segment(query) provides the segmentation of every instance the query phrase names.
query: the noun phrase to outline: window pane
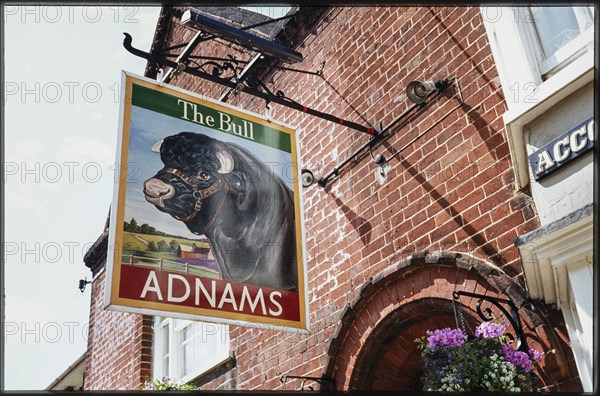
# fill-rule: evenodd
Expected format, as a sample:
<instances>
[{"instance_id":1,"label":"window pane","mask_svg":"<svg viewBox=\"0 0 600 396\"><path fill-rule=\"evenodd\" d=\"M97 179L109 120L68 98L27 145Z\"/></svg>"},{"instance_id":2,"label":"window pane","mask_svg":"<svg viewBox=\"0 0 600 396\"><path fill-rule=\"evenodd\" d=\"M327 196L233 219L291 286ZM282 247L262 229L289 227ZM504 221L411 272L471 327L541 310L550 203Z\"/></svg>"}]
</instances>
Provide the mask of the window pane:
<instances>
[{"instance_id":1,"label":"window pane","mask_svg":"<svg viewBox=\"0 0 600 396\"><path fill-rule=\"evenodd\" d=\"M162 365L161 376L169 376L169 357L168 355L162 359Z\"/></svg>"},{"instance_id":2,"label":"window pane","mask_svg":"<svg viewBox=\"0 0 600 396\"><path fill-rule=\"evenodd\" d=\"M180 378L190 373L193 369L193 329L193 325L188 325L181 331L180 346Z\"/></svg>"},{"instance_id":3,"label":"window pane","mask_svg":"<svg viewBox=\"0 0 600 396\"><path fill-rule=\"evenodd\" d=\"M209 369L229 356L229 346L228 327L223 325L175 319L168 319L168 322L156 320L155 336L156 341L153 352L155 356L153 370L153 374L155 378L166 375L178 381L186 377L186 381Z\"/></svg>"},{"instance_id":4,"label":"window pane","mask_svg":"<svg viewBox=\"0 0 600 396\"><path fill-rule=\"evenodd\" d=\"M531 10L532 17L544 55L545 59L549 58L557 51L585 31L593 26L594 16L591 7L532 7Z\"/></svg>"},{"instance_id":5,"label":"window pane","mask_svg":"<svg viewBox=\"0 0 600 396\"><path fill-rule=\"evenodd\" d=\"M169 352L170 334L170 325L168 324L163 327L162 351L163 357L168 356Z\"/></svg>"}]
</instances>

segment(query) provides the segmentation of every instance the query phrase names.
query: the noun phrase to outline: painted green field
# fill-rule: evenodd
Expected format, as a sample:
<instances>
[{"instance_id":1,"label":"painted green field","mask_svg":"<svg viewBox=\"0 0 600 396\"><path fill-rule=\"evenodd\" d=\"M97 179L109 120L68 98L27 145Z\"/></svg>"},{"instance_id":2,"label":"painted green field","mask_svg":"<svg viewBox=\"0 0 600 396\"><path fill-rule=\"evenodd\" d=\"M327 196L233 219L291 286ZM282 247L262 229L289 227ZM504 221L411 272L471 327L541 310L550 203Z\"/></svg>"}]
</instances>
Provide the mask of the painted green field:
<instances>
[{"instance_id":1,"label":"painted green field","mask_svg":"<svg viewBox=\"0 0 600 396\"><path fill-rule=\"evenodd\" d=\"M123 234L123 244L124 250L147 251L147 243L152 241L157 244L159 240L164 240L168 244L171 240L175 240L180 244L190 246L195 243L199 247L204 247L208 248L209 244L206 242L202 242L197 240L181 238L176 238L165 236L143 234L133 233L125 231ZM151 252L155 254L159 252Z\"/></svg>"},{"instance_id":2,"label":"painted green field","mask_svg":"<svg viewBox=\"0 0 600 396\"><path fill-rule=\"evenodd\" d=\"M193 274L205 277L214 278L220 278L219 272L215 270L201 266L193 265L187 266L174 252L160 251L149 251L147 248L148 243L152 242L157 245L159 241L163 240L168 244L173 240L182 245L191 246L194 244L199 247L210 247L208 243L197 240L135 233L124 231L123 236L123 244L122 259L124 264L130 264L150 268L161 268L167 271ZM187 259L191 262L194 261Z\"/></svg>"}]
</instances>

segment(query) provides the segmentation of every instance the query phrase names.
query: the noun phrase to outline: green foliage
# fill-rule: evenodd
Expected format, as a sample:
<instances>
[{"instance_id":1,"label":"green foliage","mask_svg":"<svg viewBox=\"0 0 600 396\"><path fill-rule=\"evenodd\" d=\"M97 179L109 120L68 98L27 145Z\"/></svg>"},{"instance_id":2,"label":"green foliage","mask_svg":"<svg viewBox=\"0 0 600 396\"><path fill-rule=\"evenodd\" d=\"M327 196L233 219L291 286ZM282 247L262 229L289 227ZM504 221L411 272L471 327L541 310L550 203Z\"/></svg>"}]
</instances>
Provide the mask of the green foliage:
<instances>
[{"instance_id":1,"label":"green foliage","mask_svg":"<svg viewBox=\"0 0 600 396\"><path fill-rule=\"evenodd\" d=\"M154 252L158 251L158 249L156 243L154 241L150 241L147 246L147 250L149 251L153 251Z\"/></svg>"},{"instance_id":2,"label":"green foliage","mask_svg":"<svg viewBox=\"0 0 600 396\"><path fill-rule=\"evenodd\" d=\"M165 240L159 240L157 244L157 250L163 252L167 252L169 251L169 247Z\"/></svg>"},{"instance_id":3,"label":"green foliage","mask_svg":"<svg viewBox=\"0 0 600 396\"><path fill-rule=\"evenodd\" d=\"M146 235L167 236L172 236L164 232L159 231L154 227L146 223L139 226L135 218L132 218L128 224L125 220L123 230L128 232L146 234Z\"/></svg>"},{"instance_id":4,"label":"green foliage","mask_svg":"<svg viewBox=\"0 0 600 396\"><path fill-rule=\"evenodd\" d=\"M138 232L139 230L137 223L137 222L133 216L129 223L129 230L127 231L134 232Z\"/></svg>"},{"instance_id":5,"label":"green foliage","mask_svg":"<svg viewBox=\"0 0 600 396\"><path fill-rule=\"evenodd\" d=\"M163 391L173 391L182 390L186 391L193 390L198 390L198 388L191 384L180 384L176 382L167 376L163 376L159 379L155 379L152 381L146 381L142 389L146 390Z\"/></svg>"},{"instance_id":6,"label":"green foliage","mask_svg":"<svg viewBox=\"0 0 600 396\"><path fill-rule=\"evenodd\" d=\"M145 234L149 234L150 232L150 226L146 223L145 223L141 225L140 229L140 233Z\"/></svg>"},{"instance_id":7,"label":"green foliage","mask_svg":"<svg viewBox=\"0 0 600 396\"><path fill-rule=\"evenodd\" d=\"M170 251L174 253L178 252L177 251L178 246L179 248L179 243L175 240L171 240L169 243L169 251Z\"/></svg>"}]
</instances>

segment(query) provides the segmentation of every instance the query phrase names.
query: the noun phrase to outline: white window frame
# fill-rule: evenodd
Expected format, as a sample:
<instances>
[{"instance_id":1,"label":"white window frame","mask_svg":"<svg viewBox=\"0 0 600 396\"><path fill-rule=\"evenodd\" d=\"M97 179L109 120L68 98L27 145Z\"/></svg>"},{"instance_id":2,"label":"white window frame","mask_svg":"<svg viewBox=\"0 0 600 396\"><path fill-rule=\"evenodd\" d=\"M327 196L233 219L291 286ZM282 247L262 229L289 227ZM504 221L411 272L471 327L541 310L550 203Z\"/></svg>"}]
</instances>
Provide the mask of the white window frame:
<instances>
[{"instance_id":1,"label":"white window frame","mask_svg":"<svg viewBox=\"0 0 600 396\"><path fill-rule=\"evenodd\" d=\"M515 190L524 190L530 182L527 156L524 138L524 127L533 120L571 94L594 80L593 28L591 36L583 34L572 41L556 53L556 61L564 61L553 68L552 73L543 78L543 68L551 67L551 63L540 65L538 60L542 58L537 39L527 32L534 32L530 13L524 13L525 7L481 7L482 16L496 64L508 109L503 116L515 174Z\"/></svg>"},{"instance_id":2,"label":"white window frame","mask_svg":"<svg viewBox=\"0 0 600 396\"><path fill-rule=\"evenodd\" d=\"M154 316L154 323L153 371L153 378L159 378L164 375L179 383L187 383L229 360L230 354L229 326L220 324L199 322ZM181 352L183 330L195 324L205 327L219 326L218 335L211 330L210 334L215 335L219 341L216 345L216 350L207 351L194 349L194 353L204 354L210 359L209 363L197 368L182 376L181 373L181 366L182 350ZM164 364L165 328L168 328L169 346L168 344L169 367L165 369ZM209 344L202 342L200 345L204 346Z\"/></svg>"},{"instance_id":3,"label":"white window frame","mask_svg":"<svg viewBox=\"0 0 600 396\"><path fill-rule=\"evenodd\" d=\"M591 27L544 60L543 51L539 42L535 26L535 8L532 13L531 7L511 7L511 12L515 15L516 25L519 35L527 53L529 54L528 59L531 64L532 69L539 75L543 82L580 55L584 51L593 45L594 39L594 29ZM580 4L576 6L582 7Z\"/></svg>"}]
</instances>

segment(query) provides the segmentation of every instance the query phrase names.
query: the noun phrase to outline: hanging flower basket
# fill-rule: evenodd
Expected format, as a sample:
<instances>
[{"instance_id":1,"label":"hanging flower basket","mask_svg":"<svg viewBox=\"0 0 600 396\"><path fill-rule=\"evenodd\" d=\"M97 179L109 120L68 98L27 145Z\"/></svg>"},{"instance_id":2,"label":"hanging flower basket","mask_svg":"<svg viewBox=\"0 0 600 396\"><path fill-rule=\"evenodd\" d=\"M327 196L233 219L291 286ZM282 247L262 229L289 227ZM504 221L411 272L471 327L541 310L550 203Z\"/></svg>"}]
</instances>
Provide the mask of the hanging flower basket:
<instances>
[{"instance_id":1,"label":"hanging flower basket","mask_svg":"<svg viewBox=\"0 0 600 396\"><path fill-rule=\"evenodd\" d=\"M475 332L475 337L468 338L463 330L446 328L426 332L426 336L415 340L422 351L424 391L446 391L457 392L461 391L482 392L525 392L534 390L535 378L532 372L533 362L541 360L541 353L533 349L526 352L516 350L506 342L508 338L504 335L507 325L494 322L485 322L478 326Z\"/></svg>"}]
</instances>

